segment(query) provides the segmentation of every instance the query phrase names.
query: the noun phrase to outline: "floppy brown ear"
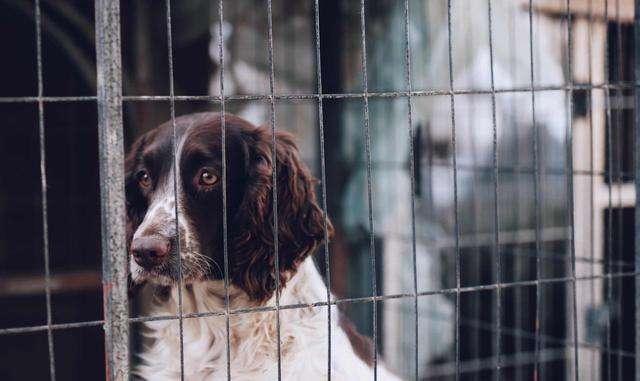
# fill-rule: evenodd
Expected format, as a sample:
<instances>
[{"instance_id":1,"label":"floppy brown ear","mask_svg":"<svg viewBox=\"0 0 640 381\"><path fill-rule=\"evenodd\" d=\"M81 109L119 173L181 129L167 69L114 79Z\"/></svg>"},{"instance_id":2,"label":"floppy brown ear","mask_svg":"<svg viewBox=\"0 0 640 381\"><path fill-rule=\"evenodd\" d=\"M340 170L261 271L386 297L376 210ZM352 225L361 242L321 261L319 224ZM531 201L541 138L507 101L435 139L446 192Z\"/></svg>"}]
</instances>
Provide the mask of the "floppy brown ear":
<instances>
[{"instance_id":1,"label":"floppy brown ear","mask_svg":"<svg viewBox=\"0 0 640 381\"><path fill-rule=\"evenodd\" d=\"M277 280L281 288L296 270L299 264L321 244L325 237L323 212L317 203L314 188L316 181L300 158L292 136L281 131L276 134L277 216L278 232L278 270L275 265L276 261L274 239L273 187L272 136L269 130L258 128L248 134L245 140L247 149L245 194L232 224L235 230L231 243L233 260L233 283L244 290L252 299L262 301L269 299L275 290ZM328 238L333 234L332 225L327 220Z\"/></svg>"}]
</instances>

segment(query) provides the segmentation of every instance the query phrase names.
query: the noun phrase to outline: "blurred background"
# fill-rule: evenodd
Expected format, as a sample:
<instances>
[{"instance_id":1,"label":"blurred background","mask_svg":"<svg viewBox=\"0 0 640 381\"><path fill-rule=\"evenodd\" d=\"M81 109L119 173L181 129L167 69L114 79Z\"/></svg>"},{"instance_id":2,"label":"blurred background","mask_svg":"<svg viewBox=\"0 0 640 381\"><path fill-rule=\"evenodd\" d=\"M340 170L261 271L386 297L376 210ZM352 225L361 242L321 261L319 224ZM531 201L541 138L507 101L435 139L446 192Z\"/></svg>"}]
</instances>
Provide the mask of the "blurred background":
<instances>
[{"instance_id":1,"label":"blurred background","mask_svg":"<svg viewBox=\"0 0 640 381\"><path fill-rule=\"evenodd\" d=\"M411 380L417 367L420 380L455 380L457 351L464 380L482 380L497 376L510 380L554 379L613 380L629 379L634 373L634 276L602 276L634 273L634 92L633 0L572 0L568 16L565 0L532 0L506 0L491 0L491 24L487 0L451 0L451 31L449 35L447 0L409 0L410 85L407 80L404 0L378 0L365 2L367 86L363 85L360 2L356 0L320 0L319 28L322 93L340 95L322 99L322 115L318 114L317 88L314 1L273 0L273 51L276 94L298 95L297 99L276 99L276 129L293 131L306 164L321 179L320 151L324 143L327 208L337 232L329 247L332 290L337 299L371 297L374 276L379 296L419 295L415 313L413 296L377 301L377 347L389 369ZM94 5L91 1L42 0L42 60L44 97L44 113L53 323L102 320L102 305ZM33 0L0 0L0 121L0 329L46 324L38 132L38 105L31 97L37 96L36 41ZM220 37L224 49L225 109L258 124L270 125L270 105L267 99L247 100L237 96L262 96L270 94L267 3L262 0L225 1L222 37L216 0L173 1L171 7L174 81L176 96L220 95ZM121 3L125 145L170 117L166 3L141 0ZM60 380L104 377L103 330L97 326L54 331L56 369ZM0 378L4 380L48 378L47 331L17 335L0 335ZM373 336L373 304L369 303L338 303L363 334ZM364 89L369 93L373 232L369 220ZM220 108L219 101L176 99L176 115ZM327 272L323 249L316 256L321 271ZM413 91L410 135L407 90ZM458 254L461 298L456 297ZM412 216L412 176L414 180L415 222ZM578 348L578 368L574 367L574 341ZM323 122L324 141L320 140L319 120ZM375 253L375 272L371 265L371 253ZM414 267L413 225L415 229L415 272ZM455 94L452 105L450 72Z\"/></svg>"}]
</instances>

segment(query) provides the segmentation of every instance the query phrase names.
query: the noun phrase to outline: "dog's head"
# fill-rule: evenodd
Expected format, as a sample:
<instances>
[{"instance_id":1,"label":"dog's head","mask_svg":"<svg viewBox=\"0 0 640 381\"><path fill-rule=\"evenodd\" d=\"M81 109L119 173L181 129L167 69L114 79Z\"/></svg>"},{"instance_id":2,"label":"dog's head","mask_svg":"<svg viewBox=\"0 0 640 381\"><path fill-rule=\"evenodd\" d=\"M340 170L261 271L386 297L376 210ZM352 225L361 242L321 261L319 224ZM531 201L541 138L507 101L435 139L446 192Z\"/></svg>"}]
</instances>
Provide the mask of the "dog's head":
<instances>
[{"instance_id":1,"label":"dog's head","mask_svg":"<svg viewBox=\"0 0 640 381\"><path fill-rule=\"evenodd\" d=\"M137 283L147 281L164 285L175 285L180 277L180 263L182 279L185 284L206 280L223 280L224 240L223 167L221 114L204 113L184 116L175 119L175 140L171 120L141 136L132 146L126 158L127 240L131 255L130 266L132 280ZM314 188L316 181L300 159L291 135L279 132L275 135L276 163L272 159L273 136L269 129L257 127L237 117L225 114L227 245L230 282L256 300L266 300L272 295L278 281L282 287L303 259L313 252L324 239L324 214L317 204ZM275 267L274 220L273 206L274 188L277 201L278 270ZM278 177L275 185L273 181L274 168ZM333 232L327 220L328 234Z\"/></svg>"}]
</instances>

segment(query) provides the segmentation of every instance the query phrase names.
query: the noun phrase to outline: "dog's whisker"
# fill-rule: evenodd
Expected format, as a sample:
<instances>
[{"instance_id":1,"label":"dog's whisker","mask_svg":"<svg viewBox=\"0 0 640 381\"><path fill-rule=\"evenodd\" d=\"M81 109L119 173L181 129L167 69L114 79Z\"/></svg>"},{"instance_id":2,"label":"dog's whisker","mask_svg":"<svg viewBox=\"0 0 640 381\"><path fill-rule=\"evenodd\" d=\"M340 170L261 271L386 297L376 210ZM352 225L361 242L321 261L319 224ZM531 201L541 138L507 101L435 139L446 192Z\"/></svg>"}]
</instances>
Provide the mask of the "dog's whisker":
<instances>
[{"instance_id":1,"label":"dog's whisker","mask_svg":"<svg viewBox=\"0 0 640 381\"><path fill-rule=\"evenodd\" d=\"M212 258L208 256L202 254L195 250L191 249L184 252L183 257L183 265L187 271L191 274L199 273L204 275L211 271L215 271L221 278L224 276L223 272L219 264Z\"/></svg>"}]
</instances>

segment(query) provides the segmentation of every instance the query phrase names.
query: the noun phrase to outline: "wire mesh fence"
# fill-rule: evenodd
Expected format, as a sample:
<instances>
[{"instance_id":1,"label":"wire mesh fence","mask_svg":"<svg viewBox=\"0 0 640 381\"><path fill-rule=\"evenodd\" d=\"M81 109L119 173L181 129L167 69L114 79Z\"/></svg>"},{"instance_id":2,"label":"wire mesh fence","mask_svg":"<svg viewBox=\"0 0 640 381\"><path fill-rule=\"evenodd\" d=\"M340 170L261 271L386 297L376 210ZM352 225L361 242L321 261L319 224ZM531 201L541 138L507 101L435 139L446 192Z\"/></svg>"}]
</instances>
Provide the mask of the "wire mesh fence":
<instances>
[{"instance_id":1,"label":"wire mesh fence","mask_svg":"<svg viewBox=\"0 0 640 381\"><path fill-rule=\"evenodd\" d=\"M226 379L233 379L230 329L234 315L273 313L276 323L277 379L283 378L280 313L303 308L327 308L327 379L332 373L332 309L344 309L372 338L373 376L382 362L405 379L640 379L635 346L638 322L636 218L638 98L637 94L638 2L623 0L503 1L493 0L312 1L300 6L305 17L310 70L305 84L295 87L295 66L277 54L287 49L289 30L280 30L293 3L269 0L251 3L261 21L254 23L238 17L244 5L221 0L208 5L208 52L215 64L205 94L182 94L175 81L185 64L177 52L176 26L185 27L180 7L169 0L163 3L166 93L133 92L122 67L132 64L120 51L129 36L120 32L129 6L104 0L95 2L96 95L44 95L42 1L36 0L31 11L35 28L36 96L3 94L0 105L36 104L37 109L45 311L45 324L0 326L0 337L45 332L50 379L57 378L55 332L90 327L103 327L107 379L128 379L135 339L129 327L150 321L178 321L180 336L180 374L185 379L183 322L222 316L225 321ZM223 215L225 310L185 313L180 285L176 313L158 316L130 315L125 234L124 153L126 125L157 103L172 122L173 161L176 165L176 117L184 104L222 111ZM337 244L325 245L316 255L326 283L326 299L304 304L282 304L277 281L274 305L238 309L230 308L225 113L243 108L272 130L272 162L276 162L275 132L292 121L310 123L304 133L314 154L307 160L316 167L327 240L329 217L345 230ZM69 103L96 103L99 134L103 318L55 323L49 226L46 106ZM238 70L243 26L248 23L259 36L262 61L256 59L258 70ZM277 172L273 171L273 242L278 242ZM303 117L282 108L307 102ZM429 20L439 20L440 33L429 29ZM228 39L230 24L241 37ZM242 76L263 86L247 87ZM181 215L175 202L176 232ZM279 268L279 251L275 244L275 268ZM178 180L174 172L173 191L178 193ZM341 157L334 146L347 146ZM429 49L442 54L427 59ZM343 165L347 174L336 175Z\"/></svg>"}]
</instances>

